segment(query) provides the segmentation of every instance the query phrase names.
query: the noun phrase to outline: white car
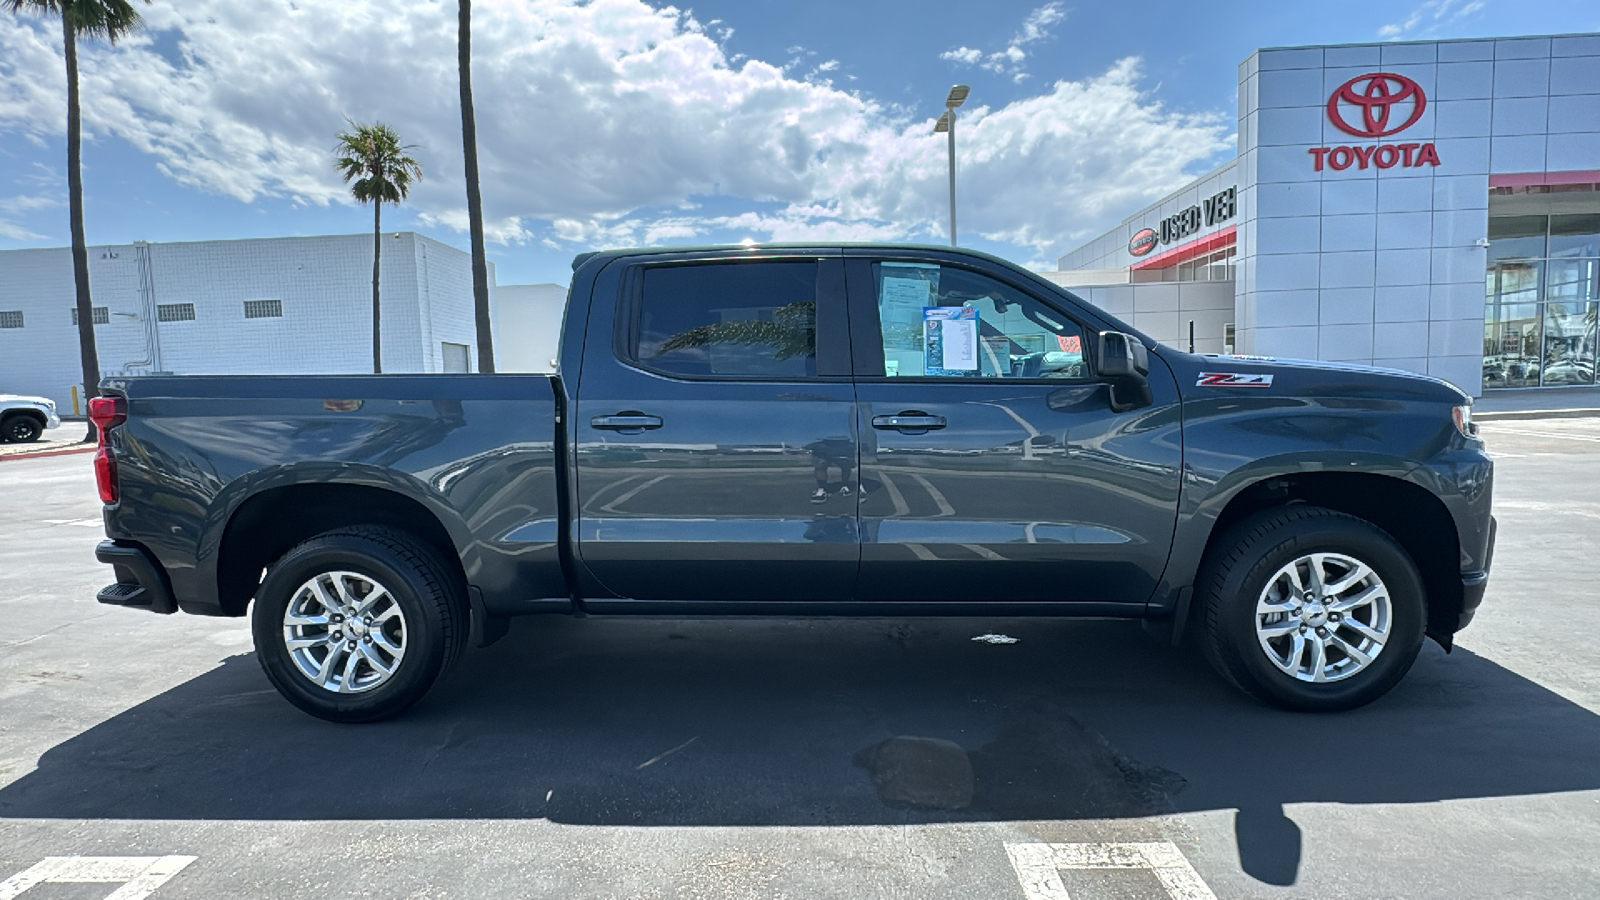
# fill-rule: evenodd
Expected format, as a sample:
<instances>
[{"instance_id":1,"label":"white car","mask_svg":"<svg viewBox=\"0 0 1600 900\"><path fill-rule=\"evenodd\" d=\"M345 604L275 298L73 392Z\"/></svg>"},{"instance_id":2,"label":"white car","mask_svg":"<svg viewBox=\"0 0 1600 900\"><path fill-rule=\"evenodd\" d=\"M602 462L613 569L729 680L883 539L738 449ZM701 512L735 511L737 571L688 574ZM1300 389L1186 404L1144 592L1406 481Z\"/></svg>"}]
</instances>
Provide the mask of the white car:
<instances>
[{"instance_id":1,"label":"white car","mask_svg":"<svg viewBox=\"0 0 1600 900\"><path fill-rule=\"evenodd\" d=\"M45 429L58 427L61 423L54 401L42 397L0 394L0 441L24 443L37 440Z\"/></svg>"}]
</instances>

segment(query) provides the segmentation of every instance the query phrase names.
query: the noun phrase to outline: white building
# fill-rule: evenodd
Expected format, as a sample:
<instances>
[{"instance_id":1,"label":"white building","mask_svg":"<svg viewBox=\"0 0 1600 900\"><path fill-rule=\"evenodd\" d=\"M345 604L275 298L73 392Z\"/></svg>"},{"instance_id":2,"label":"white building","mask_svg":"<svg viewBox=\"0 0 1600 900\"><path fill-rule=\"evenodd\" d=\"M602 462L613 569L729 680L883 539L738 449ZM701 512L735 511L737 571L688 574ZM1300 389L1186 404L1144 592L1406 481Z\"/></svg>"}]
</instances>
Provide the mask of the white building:
<instances>
[{"instance_id":1,"label":"white building","mask_svg":"<svg viewBox=\"0 0 1600 900\"><path fill-rule=\"evenodd\" d=\"M372 236L359 235L99 246L88 249L97 346L102 375L175 374L326 374L371 372ZM416 233L384 233L381 263L383 370L389 374L475 370L476 350L469 254ZM73 390L81 381L71 256L69 248L0 250L0 391L48 396L70 414Z\"/></svg>"},{"instance_id":2,"label":"white building","mask_svg":"<svg viewBox=\"0 0 1600 900\"><path fill-rule=\"evenodd\" d=\"M1238 158L1125 220L1117 228L1064 255L1052 277L1157 338L1187 349L1189 322L1194 321L1195 349L1375 364L1433 374L1476 394L1496 387L1595 384L1596 313L1600 300L1600 34L1262 49L1239 65Z\"/></svg>"},{"instance_id":3,"label":"white building","mask_svg":"<svg viewBox=\"0 0 1600 900\"><path fill-rule=\"evenodd\" d=\"M529 285L499 285L492 291L492 321L496 370L500 372L535 373L553 372L566 305L568 290L566 285L548 283Z\"/></svg>"}]
</instances>

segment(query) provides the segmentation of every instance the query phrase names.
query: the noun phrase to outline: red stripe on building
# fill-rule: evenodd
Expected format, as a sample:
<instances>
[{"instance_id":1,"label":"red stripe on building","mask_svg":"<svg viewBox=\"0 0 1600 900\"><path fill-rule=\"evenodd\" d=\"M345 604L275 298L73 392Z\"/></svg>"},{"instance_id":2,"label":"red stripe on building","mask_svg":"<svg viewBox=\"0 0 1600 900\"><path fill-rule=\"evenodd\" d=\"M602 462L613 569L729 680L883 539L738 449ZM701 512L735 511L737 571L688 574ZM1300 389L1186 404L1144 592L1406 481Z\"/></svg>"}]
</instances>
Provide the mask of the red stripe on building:
<instances>
[{"instance_id":1,"label":"red stripe on building","mask_svg":"<svg viewBox=\"0 0 1600 900\"><path fill-rule=\"evenodd\" d=\"M1136 270L1169 267L1207 255L1235 244L1237 226L1230 226L1217 232L1175 247L1155 256L1132 265L1129 269Z\"/></svg>"},{"instance_id":2,"label":"red stripe on building","mask_svg":"<svg viewBox=\"0 0 1600 900\"><path fill-rule=\"evenodd\" d=\"M1490 187L1517 187L1551 185L1590 184L1600 183L1600 170L1572 170L1569 171L1491 174L1489 180Z\"/></svg>"}]
</instances>

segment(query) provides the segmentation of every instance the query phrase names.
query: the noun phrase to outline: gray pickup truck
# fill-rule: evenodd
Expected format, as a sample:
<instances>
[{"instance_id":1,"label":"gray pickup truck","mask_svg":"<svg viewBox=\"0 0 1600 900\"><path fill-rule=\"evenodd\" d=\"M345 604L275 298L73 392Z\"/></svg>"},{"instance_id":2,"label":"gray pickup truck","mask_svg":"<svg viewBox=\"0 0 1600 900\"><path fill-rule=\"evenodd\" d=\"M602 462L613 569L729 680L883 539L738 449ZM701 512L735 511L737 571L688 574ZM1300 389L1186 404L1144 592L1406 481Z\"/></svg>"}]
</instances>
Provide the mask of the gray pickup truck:
<instances>
[{"instance_id":1,"label":"gray pickup truck","mask_svg":"<svg viewBox=\"0 0 1600 900\"><path fill-rule=\"evenodd\" d=\"M1447 648L1483 598L1493 546L1492 465L1470 419L1470 397L1439 379L1361 367L1184 353L1154 342L1040 277L985 254L930 247L810 245L614 251L577 258L555 375L476 375L132 378L107 380L91 409L102 438L95 462L108 538L96 554L116 572L99 601L164 613L251 617L258 658L278 691L309 714L349 723L393 716L417 701L469 643L488 644L519 615L1090 616L1142 619L1174 641L1191 634L1223 676L1262 700L1295 710L1346 710L1382 696L1408 672L1426 634Z\"/></svg>"}]
</instances>

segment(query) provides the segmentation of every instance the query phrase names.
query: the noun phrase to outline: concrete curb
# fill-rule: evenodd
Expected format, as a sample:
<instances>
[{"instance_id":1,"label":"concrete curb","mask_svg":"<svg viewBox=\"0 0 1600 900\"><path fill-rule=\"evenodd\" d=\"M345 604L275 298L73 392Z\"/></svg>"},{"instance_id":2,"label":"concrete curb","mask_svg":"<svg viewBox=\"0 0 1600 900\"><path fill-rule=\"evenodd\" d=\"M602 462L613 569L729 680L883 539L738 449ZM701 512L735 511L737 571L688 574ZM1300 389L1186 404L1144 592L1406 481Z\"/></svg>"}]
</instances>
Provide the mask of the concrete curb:
<instances>
[{"instance_id":1,"label":"concrete curb","mask_svg":"<svg viewBox=\"0 0 1600 900\"><path fill-rule=\"evenodd\" d=\"M11 454L0 454L0 462L15 459L23 459L40 458L90 452L96 451L97 446L85 446Z\"/></svg>"},{"instance_id":2,"label":"concrete curb","mask_svg":"<svg viewBox=\"0 0 1600 900\"><path fill-rule=\"evenodd\" d=\"M1483 411L1474 411L1472 420L1486 422L1528 420L1555 418L1587 418L1600 417L1600 408L1570 408L1568 409L1519 410Z\"/></svg>"}]
</instances>

